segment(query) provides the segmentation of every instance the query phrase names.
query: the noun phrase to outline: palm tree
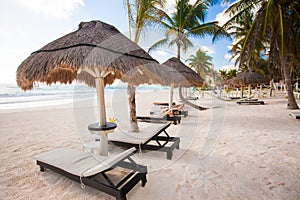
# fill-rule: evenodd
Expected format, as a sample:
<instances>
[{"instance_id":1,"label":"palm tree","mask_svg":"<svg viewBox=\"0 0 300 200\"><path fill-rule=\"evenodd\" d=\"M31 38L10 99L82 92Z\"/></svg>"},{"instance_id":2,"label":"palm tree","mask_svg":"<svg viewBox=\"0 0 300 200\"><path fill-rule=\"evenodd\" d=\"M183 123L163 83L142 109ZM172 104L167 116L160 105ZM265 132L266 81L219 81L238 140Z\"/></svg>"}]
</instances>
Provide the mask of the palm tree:
<instances>
[{"instance_id":1,"label":"palm tree","mask_svg":"<svg viewBox=\"0 0 300 200\"><path fill-rule=\"evenodd\" d=\"M190 62L190 66L201 76L204 77L208 74L212 72L212 69L213 65L211 62L213 58L211 56L207 55L205 51L203 51L200 49L198 49L195 55L191 55L189 59L185 60Z\"/></svg>"},{"instance_id":2,"label":"palm tree","mask_svg":"<svg viewBox=\"0 0 300 200\"><path fill-rule=\"evenodd\" d=\"M157 22L160 23L161 27L165 29L165 37L154 44L150 47L149 52L160 47L164 45L174 46L175 45L177 49L177 58L180 59L181 55L181 50L186 52L188 48L192 47L193 45L189 38L191 37L202 38L208 35L213 35L215 36L213 40L220 36L229 36L226 31L225 31L218 25L216 21L204 23L206 15L206 12L210 5L216 2L212 0L203 1L197 0L194 4L190 4L188 0L176 0L175 12L170 15L164 12L160 12L159 18L157 18ZM181 99L184 99L182 93L182 89L183 88L179 87L179 95ZM218 35L215 34L218 33Z\"/></svg>"},{"instance_id":3,"label":"palm tree","mask_svg":"<svg viewBox=\"0 0 300 200\"><path fill-rule=\"evenodd\" d=\"M232 16L229 22L226 23L225 26L229 24L237 23L242 15L253 11L258 7L254 20L249 30L248 30L242 46L241 53L238 59L241 61L245 58L247 58L248 67L258 44L263 43L267 44L269 50L268 54L270 63L280 66L286 84L288 97L288 103L287 107L290 109L298 109L298 106L294 97L292 84L291 83L291 77L290 73L291 65L299 56L295 49L299 48L299 39L300 19L300 4L298 0L284 1L286 0L240 0L235 3L226 11L232 15Z\"/></svg>"},{"instance_id":4,"label":"palm tree","mask_svg":"<svg viewBox=\"0 0 300 200\"><path fill-rule=\"evenodd\" d=\"M171 46L175 45L177 49L177 58L180 59L181 54L181 50L186 52L188 48L193 46L193 44L189 38L191 37L202 38L208 35L214 35L218 32L218 36L229 36L217 23L217 21L204 23L206 15L206 12L212 2L213 1L196 1L193 5L189 3L189 0L176 0L175 12L171 14L171 16L164 12L160 13L159 19L157 20L165 30L165 38L160 40L154 44L152 46L149 51L156 49L162 46L167 44ZM216 39L217 37L213 38Z\"/></svg>"},{"instance_id":5,"label":"palm tree","mask_svg":"<svg viewBox=\"0 0 300 200\"><path fill-rule=\"evenodd\" d=\"M150 25L157 22L157 20L153 20L163 11L159 10L164 7L166 0L126 0L125 2L127 10L128 18L128 22L129 36L131 40L133 38L134 42L138 44L140 37L145 25ZM131 127L133 131L138 132L139 130L136 113L136 108L135 95L136 89L134 85L128 84L127 90L129 97L129 105L130 119ZM131 30L134 28L134 31Z\"/></svg>"}]
</instances>

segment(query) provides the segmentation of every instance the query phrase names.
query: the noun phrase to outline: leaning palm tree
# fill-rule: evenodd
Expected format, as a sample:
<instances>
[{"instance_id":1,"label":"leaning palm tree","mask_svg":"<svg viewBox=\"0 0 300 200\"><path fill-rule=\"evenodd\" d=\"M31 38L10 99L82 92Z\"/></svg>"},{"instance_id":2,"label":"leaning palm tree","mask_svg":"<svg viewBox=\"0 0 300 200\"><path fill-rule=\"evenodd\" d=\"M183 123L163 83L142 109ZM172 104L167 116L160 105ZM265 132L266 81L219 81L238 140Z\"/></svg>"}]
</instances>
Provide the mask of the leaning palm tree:
<instances>
[{"instance_id":1,"label":"leaning palm tree","mask_svg":"<svg viewBox=\"0 0 300 200\"><path fill-rule=\"evenodd\" d=\"M160 9L164 7L166 0L125 0L126 8L127 8L128 20L129 37L136 43L138 44L141 34L143 30L146 25L151 25L158 22L154 18L158 16L162 12ZM133 131L138 132L139 130L137 121L136 110L135 95L136 89L134 85L129 84L127 90L129 97L129 101L130 119L131 127Z\"/></svg>"},{"instance_id":2,"label":"leaning palm tree","mask_svg":"<svg viewBox=\"0 0 300 200\"><path fill-rule=\"evenodd\" d=\"M205 77L208 73L212 72L212 69L213 65L211 62L213 58L205 53L207 52L200 50L202 49L198 49L195 55L191 55L190 58L185 61L188 61L190 65L201 77Z\"/></svg>"},{"instance_id":3,"label":"leaning palm tree","mask_svg":"<svg viewBox=\"0 0 300 200\"><path fill-rule=\"evenodd\" d=\"M225 24L225 28L228 24L237 23L240 17L246 13L257 11L253 22L245 37L239 58L241 60L246 57L248 63L250 63L252 56L256 49L257 45L263 41L263 42L268 44L269 56L270 63L280 66L285 82L287 88L288 102L287 108L292 109L298 109L297 103L294 97L290 74L291 64L296 60L295 57L299 57L295 50L300 45L298 37L299 37L300 21L300 17L299 0L293 0L289 1L281 0L239 0L230 7L226 12L231 13L231 19Z\"/></svg>"}]
</instances>

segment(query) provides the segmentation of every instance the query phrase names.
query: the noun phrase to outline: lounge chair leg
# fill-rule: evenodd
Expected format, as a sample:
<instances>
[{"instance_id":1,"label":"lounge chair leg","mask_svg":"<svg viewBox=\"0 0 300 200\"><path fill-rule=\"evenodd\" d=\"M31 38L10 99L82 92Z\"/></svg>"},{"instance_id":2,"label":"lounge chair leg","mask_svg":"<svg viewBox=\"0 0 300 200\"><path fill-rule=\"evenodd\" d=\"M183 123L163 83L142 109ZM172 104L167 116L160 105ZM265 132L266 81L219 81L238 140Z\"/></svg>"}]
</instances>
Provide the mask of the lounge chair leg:
<instances>
[{"instance_id":1,"label":"lounge chair leg","mask_svg":"<svg viewBox=\"0 0 300 200\"><path fill-rule=\"evenodd\" d=\"M126 194L125 194L121 191L117 191L119 192L115 193L116 200L126 200L127 198L126 199Z\"/></svg>"},{"instance_id":2,"label":"lounge chair leg","mask_svg":"<svg viewBox=\"0 0 300 200\"><path fill-rule=\"evenodd\" d=\"M172 151L167 151L167 159L171 160L173 155Z\"/></svg>"},{"instance_id":3,"label":"lounge chair leg","mask_svg":"<svg viewBox=\"0 0 300 200\"><path fill-rule=\"evenodd\" d=\"M40 166L40 171L42 172L46 171L45 170L43 166Z\"/></svg>"},{"instance_id":4,"label":"lounge chair leg","mask_svg":"<svg viewBox=\"0 0 300 200\"><path fill-rule=\"evenodd\" d=\"M126 200L127 199L126 196L121 196L123 197L116 197L116 200Z\"/></svg>"},{"instance_id":5,"label":"lounge chair leg","mask_svg":"<svg viewBox=\"0 0 300 200\"><path fill-rule=\"evenodd\" d=\"M142 182L141 186L144 187L145 187L146 183L147 183L146 174L145 174L142 179L141 182Z\"/></svg>"}]
</instances>

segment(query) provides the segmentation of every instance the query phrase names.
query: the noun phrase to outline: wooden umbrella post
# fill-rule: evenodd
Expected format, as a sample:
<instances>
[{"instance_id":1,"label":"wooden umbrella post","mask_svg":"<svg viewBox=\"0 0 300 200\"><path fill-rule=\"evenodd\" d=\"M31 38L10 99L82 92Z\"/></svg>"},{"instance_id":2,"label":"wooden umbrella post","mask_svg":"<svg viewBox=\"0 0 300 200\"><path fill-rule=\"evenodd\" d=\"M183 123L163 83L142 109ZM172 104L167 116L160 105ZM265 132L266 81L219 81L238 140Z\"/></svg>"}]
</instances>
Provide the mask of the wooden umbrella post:
<instances>
[{"instance_id":1,"label":"wooden umbrella post","mask_svg":"<svg viewBox=\"0 0 300 200\"><path fill-rule=\"evenodd\" d=\"M170 89L170 93L169 106L169 110L173 109L172 108L173 101L174 91L174 84L171 84Z\"/></svg>"},{"instance_id":2,"label":"wooden umbrella post","mask_svg":"<svg viewBox=\"0 0 300 200\"><path fill-rule=\"evenodd\" d=\"M89 130L91 134L95 134L98 137L96 146L95 147L93 141L90 145L92 146L86 145L86 146L89 150L94 151L96 151L93 149L98 149L97 153L103 156L108 156L108 138L107 134L113 131L117 126L115 123L106 122L105 96L104 91L105 86L104 79L109 73L104 74L104 73L99 72L101 71L96 68L94 70L86 69L84 70L87 72L95 78L95 82L97 94L97 110L98 108L97 117L97 123L91 124L88 127Z\"/></svg>"},{"instance_id":3,"label":"wooden umbrella post","mask_svg":"<svg viewBox=\"0 0 300 200\"><path fill-rule=\"evenodd\" d=\"M249 84L248 87L248 97L250 100L251 96L251 84Z\"/></svg>"},{"instance_id":4,"label":"wooden umbrella post","mask_svg":"<svg viewBox=\"0 0 300 200\"><path fill-rule=\"evenodd\" d=\"M97 96L98 112L99 112L98 117L99 126L102 127L106 126L106 112L105 107L104 90L104 78L100 77L96 77L95 80L96 84Z\"/></svg>"}]
</instances>

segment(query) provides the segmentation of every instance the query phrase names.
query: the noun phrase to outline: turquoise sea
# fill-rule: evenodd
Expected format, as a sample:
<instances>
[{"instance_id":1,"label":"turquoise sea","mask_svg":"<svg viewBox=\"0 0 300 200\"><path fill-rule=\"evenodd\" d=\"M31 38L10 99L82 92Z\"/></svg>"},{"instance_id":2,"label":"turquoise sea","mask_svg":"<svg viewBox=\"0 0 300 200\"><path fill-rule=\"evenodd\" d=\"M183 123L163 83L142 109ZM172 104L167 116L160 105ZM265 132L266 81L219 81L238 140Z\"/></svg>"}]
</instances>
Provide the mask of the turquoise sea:
<instances>
[{"instance_id":1,"label":"turquoise sea","mask_svg":"<svg viewBox=\"0 0 300 200\"><path fill-rule=\"evenodd\" d=\"M74 98L87 98L95 96L96 92L95 88L91 88L81 83L77 83L73 83L68 85L60 84L54 84L50 86L43 84L36 84L32 90L26 92L22 90L15 84L0 84L0 110L9 109L27 108L43 106L56 105L72 102ZM105 86L105 95L111 95L115 92L120 91L126 91L127 87L127 84L123 83L116 84ZM162 90L168 89L168 87L164 87L157 85L142 85L137 87L137 91Z\"/></svg>"}]
</instances>

